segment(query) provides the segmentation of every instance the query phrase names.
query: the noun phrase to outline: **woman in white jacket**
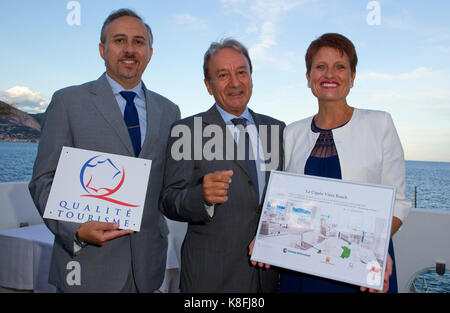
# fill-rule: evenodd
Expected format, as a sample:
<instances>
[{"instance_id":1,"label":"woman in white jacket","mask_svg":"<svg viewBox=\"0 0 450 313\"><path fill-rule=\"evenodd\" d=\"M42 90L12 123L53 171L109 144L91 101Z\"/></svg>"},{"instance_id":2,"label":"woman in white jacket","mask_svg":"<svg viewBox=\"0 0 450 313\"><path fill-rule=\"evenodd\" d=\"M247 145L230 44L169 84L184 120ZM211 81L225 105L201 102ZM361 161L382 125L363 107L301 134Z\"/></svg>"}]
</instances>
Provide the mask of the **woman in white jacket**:
<instances>
[{"instance_id":1,"label":"woman in white jacket","mask_svg":"<svg viewBox=\"0 0 450 313\"><path fill-rule=\"evenodd\" d=\"M305 57L306 61L308 86L317 98L319 109L317 114L288 125L284 133L285 163L285 170L289 172L363 182L396 186L397 190L391 232L391 236L399 229L407 215L411 206L410 201L405 198L405 165L402 147L391 117L387 112L359 109L347 105L346 97L353 86L356 73L357 56L353 43L341 34L328 33L321 36L310 44ZM358 292L360 288L350 285L286 270L280 277L280 292ZM389 279L389 292L397 292L395 266ZM394 253L391 239L389 254L394 260Z\"/></svg>"}]
</instances>

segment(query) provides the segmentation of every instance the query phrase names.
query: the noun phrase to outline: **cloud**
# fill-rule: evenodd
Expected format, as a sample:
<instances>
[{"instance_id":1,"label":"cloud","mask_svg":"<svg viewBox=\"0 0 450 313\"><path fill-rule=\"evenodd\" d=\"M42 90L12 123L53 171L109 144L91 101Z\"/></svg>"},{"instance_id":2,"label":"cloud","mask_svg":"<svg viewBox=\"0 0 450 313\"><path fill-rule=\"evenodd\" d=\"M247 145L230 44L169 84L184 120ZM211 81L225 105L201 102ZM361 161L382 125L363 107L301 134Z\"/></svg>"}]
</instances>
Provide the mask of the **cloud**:
<instances>
[{"instance_id":1,"label":"cloud","mask_svg":"<svg viewBox=\"0 0 450 313\"><path fill-rule=\"evenodd\" d=\"M280 57L280 54L273 51L277 46L277 24L284 16L306 2L310 2L312 0L221 0L222 7L227 11L233 14L237 14L242 16L248 20L249 24L246 29L247 34L257 35L258 41L249 48L249 52L255 63L260 63L274 65L279 69L284 70L288 70L292 67L290 62L296 58L289 52Z\"/></svg>"},{"instance_id":2,"label":"cloud","mask_svg":"<svg viewBox=\"0 0 450 313\"><path fill-rule=\"evenodd\" d=\"M393 74L374 72L364 72L357 74L358 79L363 80L368 80L389 81L399 81L422 80L433 80L438 79L444 77L442 72L425 67L420 67L415 69L410 72L397 74Z\"/></svg>"},{"instance_id":3,"label":"cloud","mask_svg":"<svg viewBox=\"0 0 450 313\"><path fill-rule=\"evenodd\" d=\"M424 42L426 43L433 44L437 44L445 42L445 43L450 41L450 31L449 29L443 30L445 31L440 30L426 38Z\"/></svg>"},{"instance_id":4,"label":"cloud","mask_svg":"<svg viewBox=\"0 0 450 313\"><path fill-rule=\"evenodd\" d=\"M402 17L386 17L382 16L381 23L386 26L393 29L402 30L406 30L411 29L411 24L404 16Z\"/></svg>"},{"instance_id":5,"label":"cloud","mask_svg":"<svg viewBox=\"0 0 450 313\"><path fill-rule=\"evenodd\" d=\"M277 57L273 57L270 52L273 47L277 46L276 37L276 28L275 23L268 21L262 23L260 27L258 39L260 40L249 49L249 53L254 60L264 61L266 63L277 64L279 68L286 69L286 64L282 65L284 59Z\"/></svg>"},{"instance_id":6,"label":"cloud","mask_svg":"<svg viewBox=\"0 0 450 313\"><path fill-rule=\"evenodd\" d=\"M365 98L379 104L395 104L400 105L404 104L410 106L414 105L415 109L426 110L429 112L443 112L450 113L450 91L444 90L436 91L422 90L416 90L406 93L400 89L396 91L379 91L372 94L366 94ZM399 108L403 110L405 106L399 106Z\"/></svg>"},{"instance_id":7,"label":"cloud","mask_svg":"<svg viewBox=\"0 0 450 313\"><path fill-rule=\"evenodd\" d=\"M445 79L445 72L441 70L436 70L426 67L419 67L408 72L400 73L364 72L357 74L355 86L350 95L356 100L355 103L365 103L366 105L378 107L391 111L396 111L400 114L405 114L405 108L408 107L408 116L431 114L435 115L435 121L447 116L450 112L450 83Z\"/></svg>"},{"instance_id":8,"label":"cloud","mask_svg":"<svg viewBox=\"0 0 450 313\"><path fill-rule=\"evenodd\" d=\"M179 25L190 26L196 29L203 29L207 28L207 23L203 20L196 17L192 15L187 13L182 13L184 14L175 14L172 16L174 23L178 24Z\"/></svg>"},{"instance_id":9,"label":"cloud","mask_svg":"<svg viewBox=\"0 0 450 313\"><path fill-rule=\"evenodd\" d=\"M16 86L4 91L0 91L0 100L9 104L13 105L17 108L23 111L30 113L39 113L43 112L46 108L49 100L43 96L39 92L35 92L24 86Z\"/></svg>"},{"instance_id":10,"label":"cloud","mask_svg":"<svg viewBox=\"0 0 450 313\"><path fill-rule=\"evenodd\" d=\"M232 12L243 16L248 19L266 20L273 21L279 18L284 14L289 12L296 8L300 5L306 2L308 2L311 0L221 0L222 7Z\"/></svg>"}]
</instances>

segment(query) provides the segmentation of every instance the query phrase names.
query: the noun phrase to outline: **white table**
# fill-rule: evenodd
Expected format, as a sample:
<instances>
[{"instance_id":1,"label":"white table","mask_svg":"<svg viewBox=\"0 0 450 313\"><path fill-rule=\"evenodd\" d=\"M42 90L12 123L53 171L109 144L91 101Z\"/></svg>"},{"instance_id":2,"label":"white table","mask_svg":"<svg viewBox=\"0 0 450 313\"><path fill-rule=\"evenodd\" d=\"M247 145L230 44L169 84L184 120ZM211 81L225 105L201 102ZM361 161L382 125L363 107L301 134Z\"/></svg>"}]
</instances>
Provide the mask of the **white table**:
<instances>
[{"instance_id":1,"label":"white table","mask_svg":"<svg viewBox=\"0 0 450 313\"><path fill-rule=\"evenodd\" d=\"M55 292L56 288L48 283L48 279L54 236L44 224L37 225L0 231L0 286L20 290L32 290L37 293L46 292L46 293ZM179 279L180 257L179 251L185 233L186 227L183 223L168 221L170 232L168 239L168 247L166 271L164 282L160 288L160 292L179 292L178 285Z\"/></svg>"},{"instance_id":2,"label":"white table","mask_svg":"<svg viewBox=\"0 0 450 313\"><path fill-rule=\"evenodd\" d=\"M44 224L37 225L0 231L0 286L8 288L23 290L34 290L34 292L55 292L56 288L48 283L48 277L54 236Z\"/></svg>"}]
</instances>

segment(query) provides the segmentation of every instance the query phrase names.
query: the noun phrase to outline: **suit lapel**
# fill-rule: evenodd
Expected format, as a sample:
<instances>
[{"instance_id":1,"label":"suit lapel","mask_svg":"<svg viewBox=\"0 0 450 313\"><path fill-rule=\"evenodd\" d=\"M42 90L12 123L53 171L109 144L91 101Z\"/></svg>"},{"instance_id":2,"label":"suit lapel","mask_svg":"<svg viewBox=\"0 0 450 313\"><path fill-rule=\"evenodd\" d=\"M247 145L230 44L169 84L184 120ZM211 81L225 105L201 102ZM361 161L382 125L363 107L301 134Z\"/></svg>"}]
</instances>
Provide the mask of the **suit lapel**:
<instances>
[{"instance_id":1,"label":"suit lapel","mask_svg":"<svg viewBox=\"0 0 450 313\"><path fill-rule=\"evenodd\" d=\"M143 84L143 88L145 93L146 103L147 125L147 129L142 131L146 131L146 136L142 148L140 155L144 155L149 158L151 158L152 147L159 132L161 120L162 120L162 112L160 106L156 105L157 100L155 98Z\"/></svg>"},{"instance_id":2,"label":"suit lapel","mask_svg":"<svg viewBox=\"0 0 450 313\"><path fill-rule=\"evenodd\" d=\"M261 114L256 114L256 113L249 109L249 111L253 118L258 132L259 139L262 145L264 156L264 160L269 160L267 159L271 156L266 154L269 152L267 151L271 151L271 125L267 125L267 124L264 120L263 116L259 115ZM266 134L262 135L258 131L263 130L265 129L260 129L261 124L262 125L266 126ZM265 177L266 185L268 181L270 176L270 171L265 171Z\"/></svg>"},{"instance_id":3,"label":"suit lapel","mask_svg":"<svg viewBox=\"0 0 450 313\"><path fill-rule=\"evenodd\" d=\"M123 117L113 93L111 88L104 73L93 85L91 92L93 95L92 99L92 103L104 118L111 128L117 135L121 143L125 146L128 151L130 155L134 155L132 144L130 139L128 131L124 122Z\"/></svg>"}]
</instances>

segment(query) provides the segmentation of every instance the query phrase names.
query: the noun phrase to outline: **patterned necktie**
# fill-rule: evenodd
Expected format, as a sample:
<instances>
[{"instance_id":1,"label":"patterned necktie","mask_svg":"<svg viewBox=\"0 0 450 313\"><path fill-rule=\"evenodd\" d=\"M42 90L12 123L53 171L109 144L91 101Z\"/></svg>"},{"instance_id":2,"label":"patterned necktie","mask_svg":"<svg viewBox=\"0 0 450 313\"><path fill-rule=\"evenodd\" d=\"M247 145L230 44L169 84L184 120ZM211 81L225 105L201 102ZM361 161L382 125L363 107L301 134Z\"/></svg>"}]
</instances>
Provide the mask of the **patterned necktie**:
<instances>
[{"instance_id":1,"label":"patterned necktie","mask_svg":"<svg viewBox=\"0 0 450 313\"><path fill-rule=\"evenodd\" d=\"M246 118L235 118L230 121L236 126L240 125L243 127L239 127L239 132L238 148L242 146L241 141L244 140L245 142L245 161L250 174L252 180L258 194L259 194L258 179L255 158L252 153L250 147L250 140L248 131L246 130L247 122Z\"/></svg>"},{"instance_id":2,"label":"patterned necktie","mask_svg":"<svg viewBox=\"0 0 450 313\"><path fill-rule=\"evenodd\" d=\"M126 101L126 106L124 112L124 119L127 126L128 130L132 143L134 151L136 158L139 154L141 149L141 135L140 130L138 113L134 103L134 99L136 95L136 92L126 91L119 92Z\"/></svg>"}]
</instances>

